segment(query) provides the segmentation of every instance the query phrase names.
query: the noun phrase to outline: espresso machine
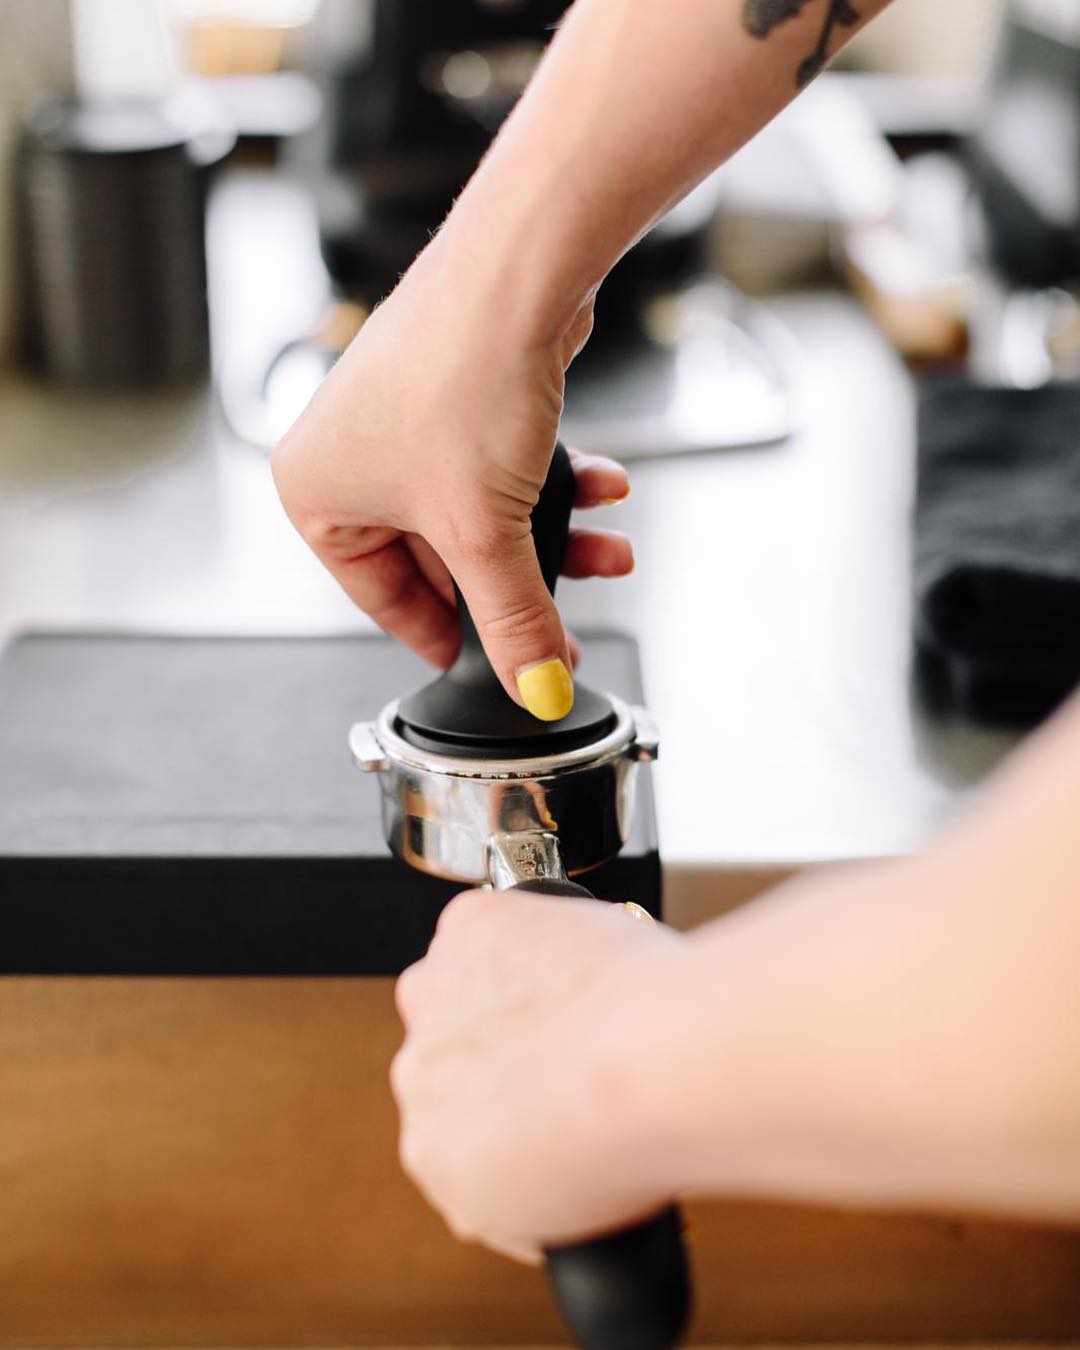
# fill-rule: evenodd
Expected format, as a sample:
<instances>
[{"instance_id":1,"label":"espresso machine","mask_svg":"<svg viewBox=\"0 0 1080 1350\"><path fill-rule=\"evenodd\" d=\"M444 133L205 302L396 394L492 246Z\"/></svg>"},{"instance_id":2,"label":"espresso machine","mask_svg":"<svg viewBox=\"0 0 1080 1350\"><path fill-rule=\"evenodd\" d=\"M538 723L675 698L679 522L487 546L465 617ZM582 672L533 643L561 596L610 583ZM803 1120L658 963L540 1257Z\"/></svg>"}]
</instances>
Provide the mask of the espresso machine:
<instances>
[{"instance_id":1,"label":"espresso machine","mask_svg":"<svg viewBox=\"0 0 1080 1350\"><path fill-rule=\"evenodd\" d=\"M336 289L363 307L370 308L388 293L450 209L538 62L551 32L567 7L567 0L379 0L327 0L314 22L310 64L323 96L323 115L303 153L315 198L322 255Z\"/></svg>"},{"instance_id":2,"label":"espresso machine","mask_svg":"<svg viewBox=\"0 0 1080 1350\"><path fill-rule=\"evenodd\" d=\"M314 329L272 353L260 390L225 390L226 408L249 408L230 417L247 439L271 443L285 430L376 303L386 296L443 219L534 71L569 0L323 0L310 33L308 66L322 94L323 112L317 126L295 146L295 162L310 193L329 290L326 310ZM570 443L587 451L629 456L775 442L790 432L789 343L773 319L709 272L720 187L714 177L676 207L614 268L597 297L593 337L569 373L564 427ZM276 408L277 425L267 426L266 407Z\"/></svg>"}]
</instances>

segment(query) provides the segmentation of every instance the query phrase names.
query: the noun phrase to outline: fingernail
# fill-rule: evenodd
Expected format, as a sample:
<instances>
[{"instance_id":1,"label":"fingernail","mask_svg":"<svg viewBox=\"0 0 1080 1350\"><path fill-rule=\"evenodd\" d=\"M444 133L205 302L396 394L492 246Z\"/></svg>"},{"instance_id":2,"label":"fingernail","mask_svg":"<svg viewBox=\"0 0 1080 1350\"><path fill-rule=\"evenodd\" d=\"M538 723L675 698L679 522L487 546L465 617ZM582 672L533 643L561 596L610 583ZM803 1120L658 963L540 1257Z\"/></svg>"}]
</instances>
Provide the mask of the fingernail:
<instances>
[{"instance_id":1,"label":"fingernail","mask_svg":"<svg viewBox=\"0 0 1080 1350\"><path fill-rule=\"evenodd\" d=\"M516 673L516 683L524 705L532 715L543 721L556 721L566 716L573 706L574 692L572 677L561 659L552 658L526 666Z\"/></svg>"},{"instance_id":2,"label":"fingernail","mask_svg":"<svg viewBox=\"0 0 1080 1350\"><path fill-rule=\"evenodd\" d=\"M600 504L608 506L622 503L625 499L625 495L624 497L608 497L600 499Z\"/></svg>"}]
</instances>

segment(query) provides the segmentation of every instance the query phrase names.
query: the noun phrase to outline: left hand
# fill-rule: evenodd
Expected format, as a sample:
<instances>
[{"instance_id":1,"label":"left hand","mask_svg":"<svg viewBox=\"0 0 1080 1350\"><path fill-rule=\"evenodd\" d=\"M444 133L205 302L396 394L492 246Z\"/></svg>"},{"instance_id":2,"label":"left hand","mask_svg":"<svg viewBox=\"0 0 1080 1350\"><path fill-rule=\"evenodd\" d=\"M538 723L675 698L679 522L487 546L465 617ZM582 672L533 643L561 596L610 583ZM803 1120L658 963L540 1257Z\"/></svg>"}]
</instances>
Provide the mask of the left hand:
<instances>
[{"instance_id":1,"label":"left hand","mask_svg":"<svg viewBox=\"0 0 1080 1350\"><path fill-rule=\"evenodd\" d=\"M642 1097L632 1019L650 1014L649 979L681 952L684 939L664 927L635 921L621 906L513 892L471 891L458 896L444 911L427 956L404 972L397 984L397 1005L407 1033L390 1075L401 1115L400 1150L402 1165L459 1238L480 1242L523 1261L539 1262L543 1247L597 1235L662 1208L672 1197L672 1183L665 1175L666 1150L653 1148L638 1110Z\"/></svg>"}]
</instances>

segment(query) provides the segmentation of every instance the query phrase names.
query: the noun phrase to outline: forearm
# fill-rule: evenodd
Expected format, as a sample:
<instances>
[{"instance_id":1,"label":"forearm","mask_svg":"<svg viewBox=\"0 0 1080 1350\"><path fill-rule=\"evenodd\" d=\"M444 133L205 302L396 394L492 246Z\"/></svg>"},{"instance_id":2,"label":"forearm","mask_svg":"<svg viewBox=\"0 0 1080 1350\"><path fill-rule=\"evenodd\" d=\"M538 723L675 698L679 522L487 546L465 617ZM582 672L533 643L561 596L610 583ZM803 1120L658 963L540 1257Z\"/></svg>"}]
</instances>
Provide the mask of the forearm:
<instances>
[{"instance_id":1,"label":"forearm","mask_svg":"<svg viewBox=\"0 0 1080 1350\"><path fill-rule=\"evenodd\" d=\"M892 864L862 866L794 882L758 904L702 930L658 969L649 1013L635 1026L627 1095L640 1104L646 1151L675 1161L674 1187L707 1192L800 1198L831 1203L989 1212L1070 1221L1080 1219L1080 835L1074 822L1080 793L1080 703L1024 750L974 810L923 857Z\"/></svg>"},{"instance_id":2,"label":"forearm","mask_svg":"<svg viewBox=\"0 0 1080 1350\"><path fill-rule=\"evenodd\" d=\"M756 133L799 91L801 70L826 37L830 54L889 0L856 0L853 13L835 0L807 0L797 16L771 22L768 11L785 11L782 0L578 0L555 38L539 72L447 221L444 244L454 261L524 308L542 331L568 325L614 263L661 214Z\"/></svg>"}]
</instances>

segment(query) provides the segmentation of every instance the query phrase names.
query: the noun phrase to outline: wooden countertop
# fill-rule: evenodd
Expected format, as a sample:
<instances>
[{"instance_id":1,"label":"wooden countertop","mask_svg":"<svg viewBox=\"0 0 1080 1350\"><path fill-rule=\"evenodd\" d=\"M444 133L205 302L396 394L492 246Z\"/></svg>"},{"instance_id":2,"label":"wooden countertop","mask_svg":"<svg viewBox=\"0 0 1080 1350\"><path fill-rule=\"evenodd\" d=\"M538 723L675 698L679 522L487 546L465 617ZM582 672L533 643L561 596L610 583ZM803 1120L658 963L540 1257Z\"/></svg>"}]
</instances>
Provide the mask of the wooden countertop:
<instances>
[{"instance_id":1,"label":"wooden countertop","mask_svg":"<svg viewBox=\"0 0 1080 1350\"><path fill-rule=\"evenodd\" d=\"M0 980L0 1186L0 1346L278 1346L552 1344L559 1334L542 1275L454 1241L396 1166L396 1115L387 1082L388 1063L401 1037L389 980ZM1066 1230L920 1215L845 1212L773 1204L696 1202L687 1206L697 1293L695 1344L1007 1342L1075 1339L1080 1323L1080 1234Z\"/></svg>"}]
</instances>

